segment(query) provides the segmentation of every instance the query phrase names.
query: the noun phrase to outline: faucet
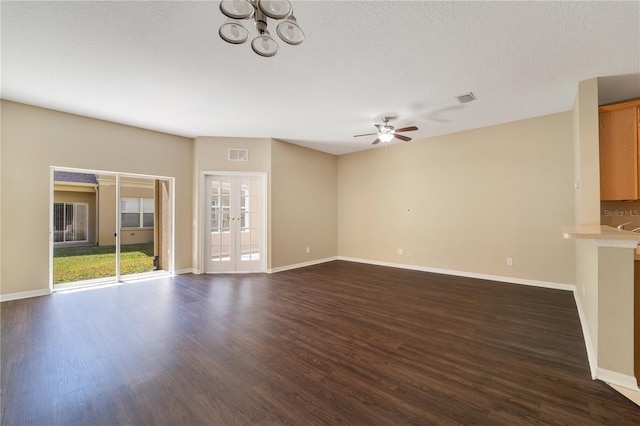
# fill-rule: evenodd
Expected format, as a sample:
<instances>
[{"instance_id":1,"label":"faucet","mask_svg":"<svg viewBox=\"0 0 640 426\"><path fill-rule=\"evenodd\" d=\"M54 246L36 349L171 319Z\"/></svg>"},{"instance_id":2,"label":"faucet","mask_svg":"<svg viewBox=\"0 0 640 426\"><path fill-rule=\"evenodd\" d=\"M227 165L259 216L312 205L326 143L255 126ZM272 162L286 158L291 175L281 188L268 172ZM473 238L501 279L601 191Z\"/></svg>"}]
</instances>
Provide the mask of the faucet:
<instances>
[{"instance_id":1,"label":"faucet","mask_svg":"<svg viewBox=\"0 0 640 426\"><path fill-rule=\"evenodd\" d=\"M617 226L617 229L622 230L624 230L624 226L627 225L631 224L633 222L626 222L628 223L624 223Z\"/></svg>"},{"instance_id":2,"label":"faucet","mask_svg":"<svg viewBox=\"0 0 640 426\"><path fill-rule=\"evenodd\" d=\"M631 232L640 232L640 227L636 227L638 228L633 229Z\"/></svg>"}]
</instances>

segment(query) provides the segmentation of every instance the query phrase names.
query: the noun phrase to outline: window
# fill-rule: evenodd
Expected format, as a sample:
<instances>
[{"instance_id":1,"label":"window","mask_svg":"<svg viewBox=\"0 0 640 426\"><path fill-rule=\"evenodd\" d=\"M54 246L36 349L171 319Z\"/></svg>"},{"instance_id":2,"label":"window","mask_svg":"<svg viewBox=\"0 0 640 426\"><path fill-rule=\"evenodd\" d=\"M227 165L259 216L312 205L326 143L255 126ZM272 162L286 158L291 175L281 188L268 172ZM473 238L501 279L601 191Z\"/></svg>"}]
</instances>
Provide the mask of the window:
<instances>
[{"instance_id":1,"label":"window","mask_svg":"<svg viewBox=\"0 0 640 426\"><path fill-rule=\"evenodd\" d=\"M121 228L153 228L154 224L154 198L139 198L123 197L121 200Z\"/></svg>"},{"instance_id":2,"label":"window","mask_svg":"<svg viewBox=\"0 0 640 426\"><path fill-rule=\"evenodd\" d=\"M88 241L88 204L84 203L73 203L55 202L53 219L54 225L54 242Z\"/></svg>"}]
</instances>

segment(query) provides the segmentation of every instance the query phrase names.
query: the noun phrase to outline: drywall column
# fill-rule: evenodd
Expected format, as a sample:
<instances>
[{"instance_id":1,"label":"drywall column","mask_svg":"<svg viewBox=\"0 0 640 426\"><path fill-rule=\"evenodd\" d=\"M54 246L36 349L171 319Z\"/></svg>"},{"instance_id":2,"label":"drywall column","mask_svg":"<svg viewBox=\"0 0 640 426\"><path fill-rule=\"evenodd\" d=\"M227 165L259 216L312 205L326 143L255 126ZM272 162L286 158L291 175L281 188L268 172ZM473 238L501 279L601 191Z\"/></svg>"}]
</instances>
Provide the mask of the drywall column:
<instances>
[{"instance_id":1,"label":"drywall column","mask_svg":"<svg viewBox=\"0 0 640 426\"><path fill-rule=\"evenodd\" d=\"M634 338L633 334L634 294L634 248L625 248L598 247L598 254L598 325L599 344L597 353L598 365L597 377L607 381L630 387L635 387L634 372Z\"/></svg>"},{"instance_id":2,"label":"drywall column","mask_svg":"<svg viewBox=\"0 0 640 426\"><path fill-rule=\"evenodd\" d=\"M633 357L633 276L634 261L633 249L598 245L589 240L576 240L576 295L586 327L584 331L592 376L611 383L635 389ZM600 194L598 110L598 82L595 78L579 82L574 111L575 199L575 225L600 224Z\"/></svg>"},{"instance_id":3,"label":"drywall column","mask_svg":"<svg viewBox=\"0 0 640 426\"><path fill-rule=\"evenodd\" d=\"M600 224L599 165L598 112L598 99L597 78L579 82L574 109L574 149L575 225ZM576 240L576 295L583 315L587 346L592 376L596 378L596 373L599 339L598 330L598 247L589 240Z\"/></svg>"},{"instance_id":4,"label":"drywall column","mask_svg":"<svg viewBox=\"0 0 640 426\"><path fill-rule=\"evenodd\" d=\"M575 200L575 212L576 224L600 224L599 146L598 95L597 78L579 82L574 113L574 128L575 178L576 191Z\"/></svg>"}]
</instances>

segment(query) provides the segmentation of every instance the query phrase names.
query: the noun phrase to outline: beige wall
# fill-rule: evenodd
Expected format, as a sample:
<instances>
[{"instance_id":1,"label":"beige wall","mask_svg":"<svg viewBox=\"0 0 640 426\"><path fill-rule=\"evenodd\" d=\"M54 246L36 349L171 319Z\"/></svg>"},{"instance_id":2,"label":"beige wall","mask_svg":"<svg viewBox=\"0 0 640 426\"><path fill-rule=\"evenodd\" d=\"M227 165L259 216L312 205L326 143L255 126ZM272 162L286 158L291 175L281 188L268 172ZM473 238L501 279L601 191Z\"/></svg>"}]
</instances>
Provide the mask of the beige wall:
<instances>
[{"instance_id":1,"label":"beige wall","mask_svg":"<svg viewBox=\"0 0 640 426\"><path fill-rule=\"evenodd\" d=\"M6 294L49 289L49 235L50 166L67 167L175 177L176 191L176 249L175 270L191 268L192 166L192 141L189 139L64 113L6 101L2 101L2 155L1 159L2 187L2 247L1 294Z\"/></svg>"},{"instance_id":2,"label":"beige wall","mask_svg":"<svg viewBox=\"0 0 640 426\"><path fill-rule=\"evenodd\" d=\"M631 249L600 247L598 251L598 324L597 355L598 367L630 376L634 376L634 346L633 325L634 303L633 290L634 268L634 251Z\"/></svg>"},{"instance_id":3,"label":"beige wall","mask_svg":"<svg viewBox=\"0 0 640 426\"><path fill-rule=\"evenodd\" d=\"M337 256L337 157L332 155L274 140L272 144L271 203L271 267L275 268ZM306 247L310 247L310 253L306 253Z\"/></svg>"},{"instance_id":4,"label":"beige wall","mask_svg":"<svg viewBox=\"0 0 640 426\"><path fill-rule=\"evenodd\" d=\"M347 257L566 284L573 284L575 277L573 243L561 239L561 226L573 221L572 166L572 115L568 112L391 146L338 157L338 201L339 255ZM507 257L513 258L513 266L506 266ZM403 249L403 256L396 253L398 247Z\"/></svg>"}]
</instances>

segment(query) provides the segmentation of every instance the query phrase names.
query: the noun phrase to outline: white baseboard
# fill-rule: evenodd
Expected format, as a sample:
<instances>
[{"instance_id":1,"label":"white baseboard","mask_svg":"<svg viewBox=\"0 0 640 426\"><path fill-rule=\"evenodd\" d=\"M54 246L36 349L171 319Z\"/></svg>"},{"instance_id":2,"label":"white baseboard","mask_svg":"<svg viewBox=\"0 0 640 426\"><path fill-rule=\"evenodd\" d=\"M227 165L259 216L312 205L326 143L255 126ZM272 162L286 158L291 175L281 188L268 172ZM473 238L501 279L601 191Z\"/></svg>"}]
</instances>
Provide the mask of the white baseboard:
<instances>
[{"instance_id":1,"label":"white baseboard","mask_svg":"<svg viewBox=\"0 0 640 426\"><path fill-rule=\"evenodd\" d=\"M338 260L338 257L330 257L328 258L318 259L306 262L295 264L289 265L273 268L267 270L268 273L275 273L305 267L328 262Z\"/></svg>"},{"instance_id":2,"label":"white baseboard","mask_svg":"<svg viewBox=\"0 0 640 426\"><path fill-rule=\"evenodd\" d=\"M5 294L0 296L0 302L2 302L21 299L41 296L50 295L51 291L48 289L44 289L40 290L37 290L21 292Z\"/></svg>"},{"instance_id":3,"label":"white baseboard","mask_svg":"<svg viewBox=\"0 0 640 426\"><path fill-rule=\"evenodd\" d=\"M574 295L581 325L583 336L585 343L588 359L592 380L597 378L597 359L595 350L590 335L585 313L577 290L574 290Z\"/></svg>"},{"instance_id":4,"label":"white baseboard","mask_svg":"<svg viewBox=\"0 0 640 426\"><path fill-rule=\"evenodd\" d=\"M607 383L612 384L628 389L636 391L640 391L637 385L636 378L633 376L628 375L608 370L598 367L596 370L596 378L601 380Z\"/></svg>"},{"instance_id":5,"label":"white baseboard","mask_svg":"<svg viewBox=\"0 0 640 426\"><path fill-rule=\"evenodd\" d=\"M448 269L435 268L416 265L400 264L396 263L376 261L372 260L338 256L338 260L350 261L352 262L365 263L380 266L384 266L418 271L471 278L509 283L539 287L569 291L575 291L575 285L569 284L551 282L510 277L484 274L475 273Z\"/></svg>"},{"instance_id":6,"label":"white baseboard","mask_svg":"<svg viewBox=\"0 0 640 426\"><path fill-rule=\"evenodd\" d=\"M182 269L174 271L174 274L177 275L192 273L196 274L197 273L194 268L184 268L186 269Z\"/></svg>"}]
</instances>

